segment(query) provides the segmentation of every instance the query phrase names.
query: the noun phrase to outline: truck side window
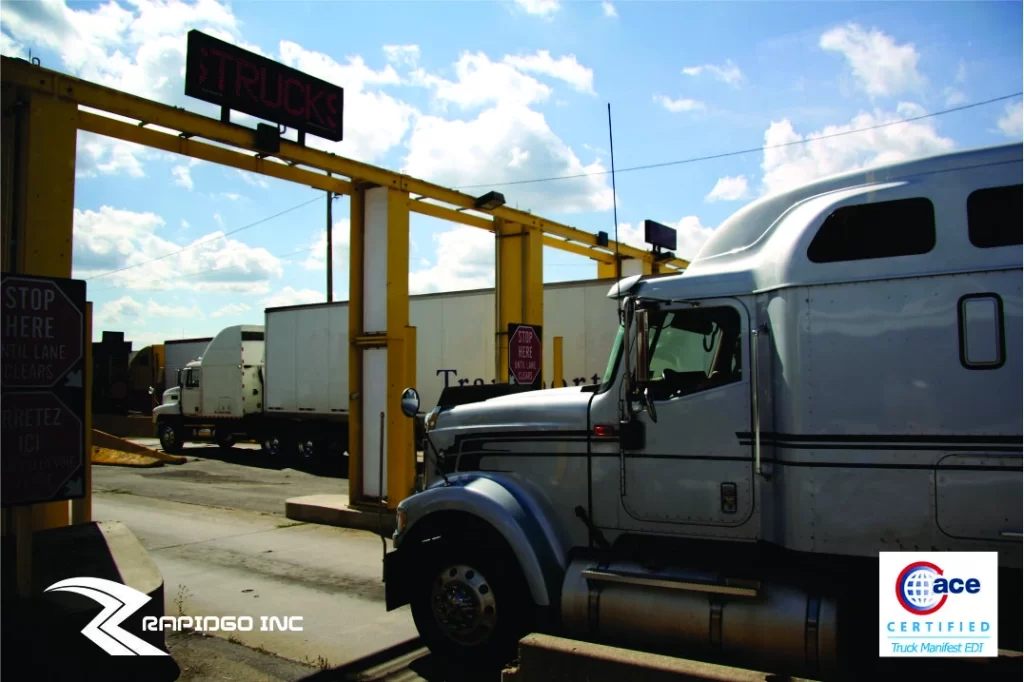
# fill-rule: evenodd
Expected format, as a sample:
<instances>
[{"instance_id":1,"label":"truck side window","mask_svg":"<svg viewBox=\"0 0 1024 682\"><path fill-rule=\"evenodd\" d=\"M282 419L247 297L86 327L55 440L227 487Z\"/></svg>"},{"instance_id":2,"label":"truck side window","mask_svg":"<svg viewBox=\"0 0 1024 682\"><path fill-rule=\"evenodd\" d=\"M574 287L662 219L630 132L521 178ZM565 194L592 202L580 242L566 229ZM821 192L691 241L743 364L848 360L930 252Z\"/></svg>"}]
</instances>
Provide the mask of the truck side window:
<instances>
[{"instance_id":1,"label":"truck side window","mask_svg":"<svg viewBox=\"0 0 1024 682\"><path fill-rule=\"evenodd\" d=\"M1022 204L1024 197L1021 184L1009 186L980 189L971 193L967 200L968 230L969 238L974 247L985 248L1021 245L1024 234L1022 227Z\"/></svg>"},{"instance_id":2,"label":"truck side window","mask_svg":"<svg viewBox=\"0 0 1024 682\"><path fill-rule=\"evenodd\" d=\"M808 259L815 263L829 263L925 254L934 248L936 241L934 210L932 202L925 198L913 198L837 208L827 217L808 248Z\"/></svg>"},{"instance_id":3,"label":"truck side window","mask_svg":"<svg viewBox=\"0 0 1024 682\"><path fill-rule=\"evenodd\" d=\"M189 388L196 388L200 386L200 371L196 369L189 369L185 371L185 386Z\"/></svg>"},{"instance_id":4,"label":"truck side window","mask_svg":"<svg viewBox=\"0 0 1024 682\"><path fill-rule=\"evenodd\" d=\"M650 317L651 328L650 370L652 398L663 400L693 393L738 381L742 378L740 332L740 319L738 313L731 307L718 307L656 313Z\"/></svg>"}]
</instances>

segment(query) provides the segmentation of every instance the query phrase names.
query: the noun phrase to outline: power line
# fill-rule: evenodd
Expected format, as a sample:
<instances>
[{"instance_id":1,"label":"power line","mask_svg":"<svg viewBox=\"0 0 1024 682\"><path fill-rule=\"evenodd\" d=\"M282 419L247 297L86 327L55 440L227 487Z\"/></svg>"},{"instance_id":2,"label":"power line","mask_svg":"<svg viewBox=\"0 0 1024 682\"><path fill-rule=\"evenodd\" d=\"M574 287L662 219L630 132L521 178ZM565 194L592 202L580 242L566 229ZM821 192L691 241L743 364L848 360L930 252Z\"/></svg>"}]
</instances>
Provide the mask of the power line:
<instances>
[{"instance_id":1,"label":"power line","mask_svg":"<svg viewBox=\"0 0 1024 682\"><path fill-rule=\"evenodd\" d=\"M192 248L224 238L262 224L320 200L320 196L291 207L280 212L263 218L254 222L216 236L191 244L180 249L142 262L126 266L86 278L86 282L97 279L152 263L179 254Z\"/></svg>"},{"instance_id":2,"label":"power line","mask_svg":"<svg viewBox=\"0 0 1024 682\"><path fill-rule=\"evenodd\" d=\"M782 148L894 126L944 115L987 105L1021 96L1024 91L982 101L921 115L842 132L832 133L774 145L768 145L703 156L658 163L640 165L631 167L616 169L617 175L626 172L655 169L712 160ZM606 175L611 174L610 170L522 180L459 186L458 190L531 184Z\"/></svg>"}]
</instances>

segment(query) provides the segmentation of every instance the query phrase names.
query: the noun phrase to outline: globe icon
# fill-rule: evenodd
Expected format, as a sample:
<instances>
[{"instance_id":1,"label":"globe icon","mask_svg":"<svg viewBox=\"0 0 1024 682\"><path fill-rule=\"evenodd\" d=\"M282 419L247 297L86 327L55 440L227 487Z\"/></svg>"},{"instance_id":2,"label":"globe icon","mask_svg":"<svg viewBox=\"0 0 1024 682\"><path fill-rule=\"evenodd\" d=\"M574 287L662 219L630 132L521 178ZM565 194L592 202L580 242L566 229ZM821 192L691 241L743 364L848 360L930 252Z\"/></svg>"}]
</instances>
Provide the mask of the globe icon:
<instances>
[{"instance_id":1,"label":"globe icon","mask_svg":"<svg viewBox=\"0 0 1024 682\"><path fill-rule=\"evenodd\" d=\"M942 595L937 594L932 590L934 580L938 575L933 569L926 567L919 567L907 574L903 580L902 591L906 603L913 609L922 611L930 609L941 602Z\"/></svg>"}]
</instances>

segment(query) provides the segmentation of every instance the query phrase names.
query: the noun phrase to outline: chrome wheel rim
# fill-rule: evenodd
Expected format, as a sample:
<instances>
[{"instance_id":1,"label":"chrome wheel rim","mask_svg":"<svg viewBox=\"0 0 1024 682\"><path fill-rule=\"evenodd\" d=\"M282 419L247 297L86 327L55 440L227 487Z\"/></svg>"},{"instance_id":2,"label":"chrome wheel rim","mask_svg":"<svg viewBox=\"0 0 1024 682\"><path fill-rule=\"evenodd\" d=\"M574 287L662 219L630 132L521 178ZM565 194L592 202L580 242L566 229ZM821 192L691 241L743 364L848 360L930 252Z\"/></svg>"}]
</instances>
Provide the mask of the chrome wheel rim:
<instances>
[{"instance_id":1,"label":"chrome wheel rim","mask_svg":"<svg viewBox=\"0 0 1024 682\"><path fill-rule=\"evenodd\" d=\"M168 447L173 447L176 441L174 429L169 426L164 426L161 431L161 437L162 443L165 449Z\"/></svg>"},{"instance_id":2,"label":"chrome wheel rim","mask_svg":"<svg viewBox=\"0 0 1024 682\"><path fill-rule=\"evenodd\" d=\"M264 449L267 454L276 457L279 453L279 440L276 438L269 438L264 441Z\"/></svg>"},{"instance_id":3,"label":"chrome wheel rim","mask_svg":"<svg viewBox=\"0 0 1024 682\"><path fill-rule=\"evenodd\" d=\"M471 646L482 644L493 632L497 623L497 612L495 596L486 577L474 568L464 565L449 565L440 572L432 583L431 594L431 607L434 617L442 631L448 638L462 645Z\"/></svg>"}]
</instances>

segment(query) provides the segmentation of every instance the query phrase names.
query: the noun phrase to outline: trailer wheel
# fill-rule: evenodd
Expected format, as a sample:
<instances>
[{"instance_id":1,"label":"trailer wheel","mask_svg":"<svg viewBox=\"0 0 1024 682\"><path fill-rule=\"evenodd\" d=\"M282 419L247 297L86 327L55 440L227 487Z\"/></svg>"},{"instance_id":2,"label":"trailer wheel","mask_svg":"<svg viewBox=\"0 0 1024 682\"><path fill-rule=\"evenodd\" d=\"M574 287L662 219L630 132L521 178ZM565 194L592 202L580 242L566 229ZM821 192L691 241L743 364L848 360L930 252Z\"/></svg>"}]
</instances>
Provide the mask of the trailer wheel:
<instances>
[{"instance_id":1,"label":"trailer wheel","mask_svg":"<svg viewBox=\"0 0 1024 682\"><path fill-rule=\"evenodd\" d=\"M227 451L232 449L236 442L236 440L233 434L229 434L217 438L217 443L219 447L223 450Z\"/></svg>"},{"instance_id":2,"label":"trailer wheel","mask_svg":"<svg viewBox=\"0 0 1024 682\"><path fill-rule=\"evenodd\" d=\"M435 550L427 552L412 594L411 607L415 623L424 642L432 652L443 660L454 659L471 665L502 666L516 658L518 641L530 631L533 601L515 557L506 546L445 541Z\"/></svg>"},{"instance_id":3,"label":"trailer wheel","mask_svg":"<svg viewBox=\"0 0 1024 682\"><path fill-rule=\"evenodd\" d=\"M177 454L182 451L184 444L179 426L173 422L165 420L158 423L158 434L162 449L165 453L172 454Z\"/></svg>"},{"instance_id":4,"label":"trailer wheel","mask_svg":"<svg viewBox=\"0 0 1024 682\"><path fill-rule=\"evenodd\" d=\"M326 444L326 439L311 435L300 439L297 444L297 452L306 460L315 463L324 459Z\"/></svg>"}]
</instances>

